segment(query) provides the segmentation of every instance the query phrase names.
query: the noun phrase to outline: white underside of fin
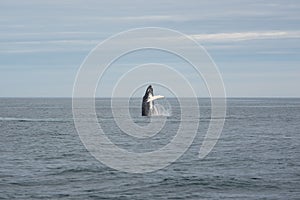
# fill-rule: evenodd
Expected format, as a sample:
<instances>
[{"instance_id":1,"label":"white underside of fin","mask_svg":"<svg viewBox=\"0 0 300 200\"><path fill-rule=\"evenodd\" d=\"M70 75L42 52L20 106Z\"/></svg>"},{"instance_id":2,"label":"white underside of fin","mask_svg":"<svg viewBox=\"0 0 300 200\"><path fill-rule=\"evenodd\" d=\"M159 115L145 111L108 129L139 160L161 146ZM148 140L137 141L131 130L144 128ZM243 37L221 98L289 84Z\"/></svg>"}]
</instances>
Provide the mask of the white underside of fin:
<instances>
[{"instance_id":1,"label":"white underside of fin","mask_svg":"<svg viewBox=\"0 0 300 200\"><path fill-rule=\"evenodd\" d=\"M164 98L164 96L160 95L155 95L157 96L152 96L148 98L147 102L150 102L154 100Z\"/></svg>"}]
</instances>

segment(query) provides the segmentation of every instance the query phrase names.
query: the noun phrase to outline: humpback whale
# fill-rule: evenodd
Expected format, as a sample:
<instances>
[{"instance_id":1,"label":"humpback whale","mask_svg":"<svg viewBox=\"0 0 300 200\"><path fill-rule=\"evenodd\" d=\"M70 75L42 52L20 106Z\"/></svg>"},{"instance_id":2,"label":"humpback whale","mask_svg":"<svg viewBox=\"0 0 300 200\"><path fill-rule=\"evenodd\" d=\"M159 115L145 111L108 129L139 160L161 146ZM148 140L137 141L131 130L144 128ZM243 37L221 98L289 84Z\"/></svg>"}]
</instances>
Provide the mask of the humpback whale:
<instances>
[{"instance_id":1,"label":"humpback whale","mask_svg":"<svg viewBox=\"0 0 300 200\"><path fill-rule=\"evenodd\" d=\"M154 106L154 100L161 98L163 98L165 97L160 95L154 96L153 89L151 85L149 85L146 90L144 97L143 95L142 108L142 116L151 116L153 114Z\"/></svg>"}]
</instances>

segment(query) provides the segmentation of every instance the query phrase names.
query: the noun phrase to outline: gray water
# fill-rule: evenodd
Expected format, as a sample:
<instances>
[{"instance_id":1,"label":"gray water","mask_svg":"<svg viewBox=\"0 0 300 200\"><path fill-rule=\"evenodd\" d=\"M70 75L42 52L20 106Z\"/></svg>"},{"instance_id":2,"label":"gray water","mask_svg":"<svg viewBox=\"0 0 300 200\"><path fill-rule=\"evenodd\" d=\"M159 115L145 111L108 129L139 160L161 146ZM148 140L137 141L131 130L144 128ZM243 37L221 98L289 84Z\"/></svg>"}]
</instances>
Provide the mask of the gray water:
<instances>
[{"instance_id":1,"label":"gray water","mask_svg":"<svg viewBox=\"0 0 300 200\"><path fill-rule=\"evenodd\" d=\"M174 163L160 170L143 174L132 174L118 171L110 168L95 159L84 147L76 131L72 117L71 99L49 98L40 99L0 98L0 199L112 199L222 199L226 198L235 199L300 199L300 99L228 99L228 105L225 125L221 136L216 145L209 155L203 159L198 159L198 152L210 120L210 106L209 99L199 99L201 117L197 136L188 151ZM149 141L143 140L135 140L122 133L115 123L110 111L110 99L97 99L96 104L98 119L110 139L121 147L132 151L143 152L151 151L164 145L174 136L174 132L180 122L180 107L175 98L168 101L172 108L172 114L168 116L166 124L161 132ZM134 121L141 125L149 123L149 118L140 116L140 99L133 99L130 105L130 114Z\"/></svg>"}]
</instances>

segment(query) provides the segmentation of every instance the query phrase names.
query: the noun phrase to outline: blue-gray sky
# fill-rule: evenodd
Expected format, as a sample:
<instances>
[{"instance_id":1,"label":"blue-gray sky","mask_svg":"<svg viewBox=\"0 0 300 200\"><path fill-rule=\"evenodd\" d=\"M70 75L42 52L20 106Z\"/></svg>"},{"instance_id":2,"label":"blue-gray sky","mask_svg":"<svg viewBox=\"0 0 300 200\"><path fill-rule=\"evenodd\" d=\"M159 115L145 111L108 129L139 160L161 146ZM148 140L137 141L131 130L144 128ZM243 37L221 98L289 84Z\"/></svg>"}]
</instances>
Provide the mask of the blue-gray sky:
<instances>
[{"instance_id":1,"label":"blue-gray sky","mask_svg":"<svg viewBox=\"0 0 300 200\"><path fill-rule=\"evenodd\" d=\"M219 68L223 78L228 96L235 97L300 97L300 92L298 88L300 84L300 1L283 0L279 1L236 0L218 1L209 0L181 1L125 1L68 0L64 1L54 0L29 0L25 1L7 0L1 0L0 8L0 97L70 97L76 73L84 58L95 45L113 34L133 28L154 26L175 29L192 37L205 47ZM102 96L109 96L109 91L101 91ZM123 65L131 65L130 61L125 59Z\"/></svg>"}]
</instances>

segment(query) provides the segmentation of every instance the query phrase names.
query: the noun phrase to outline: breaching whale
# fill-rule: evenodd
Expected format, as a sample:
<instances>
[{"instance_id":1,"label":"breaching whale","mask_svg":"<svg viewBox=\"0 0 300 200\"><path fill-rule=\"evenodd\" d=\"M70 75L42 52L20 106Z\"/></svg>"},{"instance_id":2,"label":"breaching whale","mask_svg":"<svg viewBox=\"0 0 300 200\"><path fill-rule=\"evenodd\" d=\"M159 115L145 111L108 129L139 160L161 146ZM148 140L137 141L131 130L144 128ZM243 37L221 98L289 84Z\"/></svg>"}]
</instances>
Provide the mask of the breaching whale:
<instances>
[{"instance_id":1,"label":"breaching whale","mask_svg":"<svg viewBox=\"0 0 300 200\"><path fill-rule=\"evenodd\" d=\"M151 116L153 114L154 108L154 103L153 101L160 98L164 98L165 97L160 95L154 96L153 89L151 85L149 85L146 90L144 97L143 95L142 108L142 116Z\"/></svg>"}]
</instances>

